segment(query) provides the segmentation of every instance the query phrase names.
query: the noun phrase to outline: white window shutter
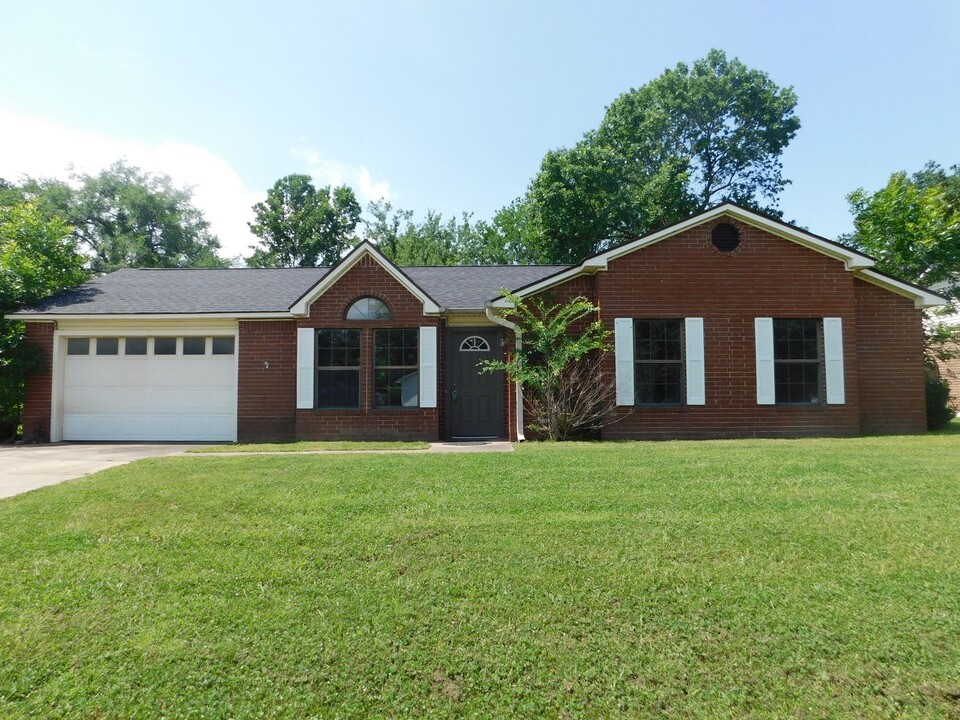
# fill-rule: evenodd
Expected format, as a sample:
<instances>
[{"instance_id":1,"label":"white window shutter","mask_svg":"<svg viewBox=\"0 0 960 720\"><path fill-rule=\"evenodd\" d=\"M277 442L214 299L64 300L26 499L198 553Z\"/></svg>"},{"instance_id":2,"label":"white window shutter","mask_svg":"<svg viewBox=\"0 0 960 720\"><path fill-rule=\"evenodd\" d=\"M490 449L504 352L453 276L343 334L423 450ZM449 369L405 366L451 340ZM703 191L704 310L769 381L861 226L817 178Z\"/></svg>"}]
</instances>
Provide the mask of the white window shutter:
<instances>
[{"instance_id":1,"label":"white window shutter","mask_svg":"<svg viewBox=\"0 0 960 720\"><path fill-rule=\"evenodd\" d=\"M297 333L297 388L296 393L298 409L314 408L315 351L314 353L316 329L312 328L298 328Z\"/></svg>"},{"instance_id":2,"label":"white window shutter","mask_svg":"<svg viewBox=\"0 0 960 720\"><path fill-rule=\"evenodd\" d=\"M433 326L420 326L419 347L420 369L420 408L437 408L437 389L438 383L437 360L437 328Z\"/></svg>"},{"instance_id":3,"label":"white window shutter","mask_svg":"<svg viewBox=\"0 0 960 720\"><path fill-rule=\"evenodd\" d=\"M616 405L621 406L631 406L635 404L634 383L634 335L633 320L629 318L616 318L614 325L615 354L616 374Z\"/></svg>"},{"instance_id":4,"label":"white window shutter","mask_svg":"<svg viewBox=\"0 0 960 720\"><path fill-rule=\"evenodd\" d=\"M775 404L775 375L773 329L773 318L755 318L756 373L757 397L757 403L761 405L770 405Z\"/></svg>"},{"instance_id":5,"label":"white window shutter","mask_svg":"<svg viewBox=\"0 0 960 720\"><path fill-rule=\"evenodd\" d=\"M845 398L843 347L842 318L837 317L823 318L823 335L826 382L826 403L831 404L845 404Z\"/></svg>"},{"instance_id":6,"label":"white window shutter","mask_svg":"<svg viewBox=\"0 0 960 720\"><path fill-rule=\"evenodd\" d=\"M689 405L706 405L705 390L704 323L703 318L690 317L685 319L686 402Z\"/></svg>"}]
</instances>

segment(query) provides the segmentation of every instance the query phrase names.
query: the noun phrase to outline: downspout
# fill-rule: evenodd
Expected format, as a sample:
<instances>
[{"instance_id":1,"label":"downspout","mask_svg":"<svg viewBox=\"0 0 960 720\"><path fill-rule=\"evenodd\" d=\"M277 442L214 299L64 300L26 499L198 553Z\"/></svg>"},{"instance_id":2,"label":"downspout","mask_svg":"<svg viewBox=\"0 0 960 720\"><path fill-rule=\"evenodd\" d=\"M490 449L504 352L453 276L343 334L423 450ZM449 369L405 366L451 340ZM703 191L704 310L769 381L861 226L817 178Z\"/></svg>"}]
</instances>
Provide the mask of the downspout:
<instances>
[{"instance_id":1,"label":"downspout","mask_svg":"<svg viewBox=\"0 0 960 720\"><path fill-rule=\"evenodd\" d=\"M491 308L488 305L485 309L486 317L494 323L510 330L514 333L516 350L522 349L522 334L515 324L493 313ZM516 382L516 404L517 438L518 442L525 442L524 427L523 400L521 383Z\"/></svg>"}]
</instances>

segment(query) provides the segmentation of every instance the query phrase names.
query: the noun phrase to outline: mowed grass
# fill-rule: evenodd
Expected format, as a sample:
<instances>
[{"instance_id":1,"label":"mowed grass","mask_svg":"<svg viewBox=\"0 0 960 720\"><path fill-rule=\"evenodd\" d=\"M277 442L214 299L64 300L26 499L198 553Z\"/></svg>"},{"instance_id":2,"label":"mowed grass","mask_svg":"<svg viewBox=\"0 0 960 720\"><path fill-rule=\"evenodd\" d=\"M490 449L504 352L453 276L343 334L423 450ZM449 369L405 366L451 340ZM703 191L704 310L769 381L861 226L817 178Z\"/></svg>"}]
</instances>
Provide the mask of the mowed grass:
<instances>
[{"instance_id":1,"label":"mowed grass","mask_svg":"<svg viewBox=\"0 0 960 720\"><path fill-rule=\"evenodd\" d=\"M510 454L278 456L152 459L0 502L0 716L60 718L557 717L960 717L960 434L926 436L832 440L525 445Z\"/></svg>"},{"instance_id":2,"label":"mowed grass","mask_svg":"<svg viewBox=\"0 0 960 720\"><path fill-rule=\"evenodd\" d=\"M428 442L408 441L300 441L281 443L236 443L220 445L200 446L186 450L190 453L228 453L251 452L313 452L326 451L333 452L356 451L402 451L427 449L431 446Z\"/></svg>"}]
</instances>

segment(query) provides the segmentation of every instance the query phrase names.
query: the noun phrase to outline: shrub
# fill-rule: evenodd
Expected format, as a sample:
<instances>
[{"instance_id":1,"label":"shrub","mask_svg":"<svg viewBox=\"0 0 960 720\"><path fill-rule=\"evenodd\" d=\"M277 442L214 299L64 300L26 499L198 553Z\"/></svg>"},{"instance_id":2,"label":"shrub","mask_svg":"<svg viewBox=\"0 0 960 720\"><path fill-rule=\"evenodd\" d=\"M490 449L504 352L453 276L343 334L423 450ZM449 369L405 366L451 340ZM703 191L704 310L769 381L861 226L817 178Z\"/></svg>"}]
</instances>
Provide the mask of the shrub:
<instances>
[{"instance_id":1,"label":"shrub","mask_svg":"<svg viewBox=\"0 0 960 720\"><path fill-rule=\"evenodd\" d=\"M945 427L956 414L956 410L950 402L950 389L948 384L944 379L927 374L926 383L926 400L927 426L929 430L937 430Z\"/></svg>"}]
</instances>

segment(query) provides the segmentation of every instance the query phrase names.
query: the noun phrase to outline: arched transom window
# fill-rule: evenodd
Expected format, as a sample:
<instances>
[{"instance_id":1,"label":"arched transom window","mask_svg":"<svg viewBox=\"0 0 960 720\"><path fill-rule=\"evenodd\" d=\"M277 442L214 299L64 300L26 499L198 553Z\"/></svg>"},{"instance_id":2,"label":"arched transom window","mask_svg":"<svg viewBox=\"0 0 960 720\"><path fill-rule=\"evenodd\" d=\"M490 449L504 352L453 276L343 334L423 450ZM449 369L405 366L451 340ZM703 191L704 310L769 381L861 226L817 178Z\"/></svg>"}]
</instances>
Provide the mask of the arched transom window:
<instances>
[{"instance_id":1,"label":"arched transom window","mask_svg":"<svg viewBox=\"0 0 960 720\"><path fill-rule=\"evenodd\" d=\"M378 299L373 297L364 297L353 303L348 310L346 316L346 320L387 320L391 319L391 312L385 303Z\"/></svg>"},{"instance_id":2,"label":"arched transom window","mask_svg":"<svg viewBox=\"0 0 960 720\"><path fill-rule=\"evenodd\" d=\"M487 340L479 336L473 335L475 336L468 336L462 341L459 350L465 352L489 352L491 348Z\"/></svg>"}]
</instances>

